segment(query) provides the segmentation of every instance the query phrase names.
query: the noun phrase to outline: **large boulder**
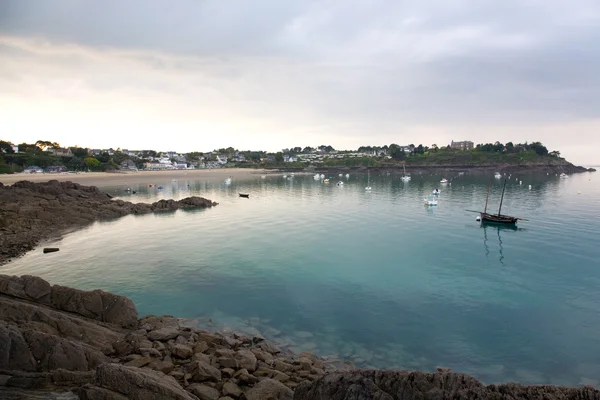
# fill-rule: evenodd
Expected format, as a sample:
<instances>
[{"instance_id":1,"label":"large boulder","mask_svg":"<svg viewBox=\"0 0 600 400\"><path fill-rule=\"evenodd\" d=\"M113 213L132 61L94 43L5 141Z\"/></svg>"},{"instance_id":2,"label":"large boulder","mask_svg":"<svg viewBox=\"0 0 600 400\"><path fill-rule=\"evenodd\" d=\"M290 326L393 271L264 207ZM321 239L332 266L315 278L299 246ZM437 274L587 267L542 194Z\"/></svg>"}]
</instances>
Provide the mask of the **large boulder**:
<instances>
[{"instance_id":1,"label":"large boulder","mask_svg":"<svg viewBox=\"0 0 600 400\"><path fill-rule=\"evenodd\" d=\"M197 397L185 391L174 378L152 370L129 367L117 364L106 363L99 366L96 370L96 379L94 384L88 384L76 390L77 393L82 400L119 400L123 399L136 400L197 400Z\"/></svg>"},{"instance_id":2,"label":"large boulder","mask_svg":"<svg viewBox=\"0 0 600 400\"><path fill-rule=\"evenodd\" d=\"M571 388L548 386L523 386L515 384L497 385L486 386L468 375L446 372L431 373L400 371L369 370L334 373L322 377L314 382L305 381L296 388L294 395L294 400L368 400L441 399L470 400L485 399L508 400L523 399L531 400L574 399L589 400L600 399L600 392L592 388Z\"/></svg>"},{"instance_id":3,"label":"large boulder","mask_svg":"<svg viewBox=\"0 0 600 400\"><path fill-rule=\"evenodd\" d=\"M282 383L272 379L264 379L246 392L245 395L247 400L293 400L293 391Z\"/></svg>"},{"instance_id":4,"label":"large boulder","mask_svg":"<svg viewBox=\"0 0 600 400\"><path fill-rule=\"evenodd\" d=\"M25 275L20 277L4 275L0 275L0 293L5 295L30 301L60 310L69 312L99 321L115 324L125 328L133 328L138 326L138 316L134 304L129 298L98 290L90 291L84 291L57 285L52 286L46 281L38 277Z\"/></svg>"}]
</instances>

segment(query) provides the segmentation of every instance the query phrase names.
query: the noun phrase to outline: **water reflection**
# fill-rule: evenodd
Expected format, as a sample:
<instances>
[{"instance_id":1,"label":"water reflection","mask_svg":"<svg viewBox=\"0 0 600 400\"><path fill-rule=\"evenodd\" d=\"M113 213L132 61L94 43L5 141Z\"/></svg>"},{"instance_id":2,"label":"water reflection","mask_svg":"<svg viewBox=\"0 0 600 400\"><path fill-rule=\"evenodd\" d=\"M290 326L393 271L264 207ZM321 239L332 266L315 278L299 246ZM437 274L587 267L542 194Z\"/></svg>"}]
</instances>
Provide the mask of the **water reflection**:
<instances>
[{"instance_id":1,"label":"water reflection","mask_svg":"<svg viewBox=\"0 0 600 400\"><path fill-rule=\"evenodd\" d=\"M499 262L505 267L504 258L504 252L502 236L501 232L515 231L524 230L514 225L505 225L491 224L483 222L480 225L484 232L484 244L486 259L490 260L489 259L490 250L488 242L489 242L488 236L489 234L492 238L494 244L497 238L498 247L499 255Z\"/></svg>"}]
</instances>

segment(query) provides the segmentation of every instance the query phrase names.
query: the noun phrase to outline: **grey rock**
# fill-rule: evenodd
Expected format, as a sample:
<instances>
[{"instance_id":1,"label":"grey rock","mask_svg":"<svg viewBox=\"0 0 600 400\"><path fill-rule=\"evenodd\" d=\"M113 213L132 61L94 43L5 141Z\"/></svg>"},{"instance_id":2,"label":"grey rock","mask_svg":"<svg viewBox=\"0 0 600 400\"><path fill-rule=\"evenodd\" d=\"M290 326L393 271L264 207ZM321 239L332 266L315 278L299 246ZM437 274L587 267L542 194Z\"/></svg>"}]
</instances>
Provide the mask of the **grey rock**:
<instances>
[{"instance_id":1,"label":"grey rock","mask_svg":"<svg viewBox=\"0 0 600 400\"><path fill-rule=\"evenodd\" d=\"M216 400L220 397L220 393L217 389L201 384L193 384L188 387L188 389L191 393L198 397L199 400Z\"/></svg>"},{"instance_id":2,"label":"grey rock","mask_svg":"<svg viewBox=\"0 0 600 400\"><path fill-rule=\"evenodd\" d=\"M167 341L171 339L175 339L179 335L179 331L175 328L171 328L167 327L152 331L147 334L147 338L152 341Z\"/></svg>"},{"instance_id":3,"label":"grey rock","mask_svg":"<svg viewBox=\"0 0 600 400\"><path fill-rule=\"evenodd\" d=\"M93 400L119 398L121 397L89 397L99 388L105 389L133 400L194 400L195 398L184 390L174 378L152 370L121 366L123 365L105 363L99 366L96 371L96 380L95 385L86 385L76 390L80 398Z\"/></svg>"},{"instance_id":4,"label":"grey rock","mask_svg":"<svg viewBox=\"0 0 600 400\"><path fill-rule=\"evenodd\" d=\"M241 369L234 374L234 378L238 380L240 382L248 385L252 385L258 382L260 380L255 376L251 375L248 371L244 369Z\"/></svg>"},{"instance_id":5,"label":"grey rock","mask_svg":"<svg viewBox=\"0 0 600 400\"><path fill-rule=\"evenodd\" d=\"M212 361L210 356L206 354L201 353L197 353L192 356L192 361L197 361L210 365L212 365Z\"/></svg>"},{"instance_id":6,"label":"grey rock","mask_svg":"<svg viewBox=\"0 0 600 400\"><path fill-rule=\"evenodd\" d=\"M235 372L236 371L230 368L222 368L221 371L223 378L231 378L234 376Z\"/></svg>"},{"instance_id":7,"label":"grey rock","mask_svg":"<svg viewBox=\"0 0 600 400\"><path fill-rule=\"evenodd\" d=\"M190 358L193 354L193 352L192 348L186 345L182 344L176 344L172 349L172 354L177 357L181 359L186 359Z\"/></svg>"},{"instance_id":8,"label":"grey rock","mask_svg":"<svg viewBox=\"0 0 600 400\"><path fill-rule=\"evenodd\" d=\"M273 355L277 354L281 352L280 349L266 341L259 343L257 347L262 350Z\"/></svg>"},{"instance_id":9,"label":"grey rock","mask_svg":"<svg viewBox=\"0 0 600 400\"><path fill-rule=\"evenodd\" d=\"M275 370L262 367L261 366L258 370L253 373L254 376L259 377L267 377L281 382L285 382L289 380L290 376L282 372Z\"/></svg>"},{"instance_id":10,"label":"grey rock","mask_svg":"<svg viewBox=\"0 0 600 400\"><path fill-rule=\"evenodd\" d=\"M238 361L234 358L226 357L220 357L216 360L222 368L229 368L238 369L238 365L239 365Z\"/></svg>"},{"instance_id":11,"label":"grey rock","mask_svg":"<svg viewBox=\"0 0 600 400\"><path fill-rule=\"evenodd\" d=\"M151 358L146 356L147 357L141 357L135 358L132 360L124 364L125 366L136 367L140 368L144 366L149 364L152 360Z\"/></svg>"},{"instance_id":12,"label":"grey rock","mask_svg":"<svg viewBox=\"0 0 600 400\"><path fill-rule=\"evenodd\" d=\"M251 372L256 371L257 360L256 356L249 350L238 350L235 354L235 358L238 362L239 368L243 368Z\"/></svg>"},{"instance_id":13,"label":"grey rock","mask_svg":"<svg viewBox=\"0 0 600 400\"><path fill-rule=\"evenodd\" d=\"M223 385L222 391L224 395L229 396L236 398L238 398L242 396L243 392L240 387L236 384L232 382L225 382Z\"/></svg>"},{"instance_id":14,"label":"grey rock","mask_svg":"<svg viewBox=\"0 0 600 400\"><path fill-rule=\"evenodd\" d=\"M221 378L221 371L213 366L200 362L191 362L192 370L192 379L197 382L213 381L218 382Z\"/></svg>"},{"instance_id":15,"label":"grey rock","mask_svg":"<svg viewBox=\"0 0 600 400\"><path fill-rule=\"evenodd\" d=\"M294 371L294 367L293 365L283 361L279 359L278 359L274 361L273 366L274 369L281 372L288 373Z\"/></svg>"},{"instance_id":16,"label":"grey rock","mask_svg":"<svg viewBox=\"0 0 600 400\"><path fill-rule=\"evenodd\" d=\"M258 383L252 388L248 390L245 394L247 400L293 400L294 392L282 383L272 379L265 379Z\"/></svg>"},{"instance_id":17,"label":"grey rock","mask_svg":"<svg viewBox=\"0 0 600 400\"><path fill-rule=\"evenodd\" d=\"M258 349L253 348L251 350L257 359L264 362L268 363L272 362L274 358L272 354Z\"/></svg>"},{"instance_id":18,"label":"grey rock","mask_svg":"<svg viewBox=\"0 0 600 400\"><path fill-rule=\"evenodd\" d=\"M193 351L195 352L193 353L202 353L206 352L209 348L208 343L204 341L201 341L197 343L196 344Z\"/></svg>"}]
</instances>

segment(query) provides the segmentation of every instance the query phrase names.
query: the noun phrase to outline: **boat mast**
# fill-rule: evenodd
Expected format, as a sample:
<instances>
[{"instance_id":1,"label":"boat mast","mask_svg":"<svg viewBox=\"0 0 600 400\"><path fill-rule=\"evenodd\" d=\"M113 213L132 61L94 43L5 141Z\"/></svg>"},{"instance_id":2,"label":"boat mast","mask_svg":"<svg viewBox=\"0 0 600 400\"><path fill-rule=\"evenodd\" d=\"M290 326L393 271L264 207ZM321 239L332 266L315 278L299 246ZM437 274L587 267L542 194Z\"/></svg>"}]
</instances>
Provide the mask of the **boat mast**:
<instances>
[{"instance_id":1,"label":"boat mast","mask_svg":"<svg viewBox=\"0 0 600 400\"><path fill-rule=\"evenodd\" d=\"M500 217L501 213L501 209L504 195L505 191L505 189L507 178L505 178L505 180L503 188L502 195L499 208L498 214Z\"/></svg>"},{"instance_id":2,"label":"boat mast","mask_svg":"<svg viewBox=\"0 0 600 400\"><path fill-rule=\"evenodd\" d=\"M490 181L488 184L488 190L487 192L485 205L484 210L484 214L486 213L487 209L488 202L490 189L491 183Z\"/></svg>"}]
</instances>

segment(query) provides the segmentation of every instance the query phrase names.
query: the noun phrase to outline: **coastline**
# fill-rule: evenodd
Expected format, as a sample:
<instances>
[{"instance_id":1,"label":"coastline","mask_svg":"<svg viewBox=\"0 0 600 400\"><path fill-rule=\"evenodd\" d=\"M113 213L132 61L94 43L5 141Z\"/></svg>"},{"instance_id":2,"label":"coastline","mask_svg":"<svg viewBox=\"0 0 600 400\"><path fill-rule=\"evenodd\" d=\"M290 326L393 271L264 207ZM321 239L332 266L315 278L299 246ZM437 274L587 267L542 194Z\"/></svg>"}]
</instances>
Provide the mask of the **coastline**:
<instances>
[{"instance_id":1,"label":"coastline","mask_svg":"<svg viewBox=\"0 0 600 400\"><path fill-rule=\"evenodd\" d=\"M85 185L102 186L109 186L126 185L134 183L145 184L157 184L174 179L182 180L189 179L200 179L213 182L222 181L231 176L234 179L244 179L254 177L264 172L262 169L232 168L224 168L220 169L171 170L163 171L145 171L118 173L96 172L70 173L47 173L31 174L25 173L0 175L0 182L6 185L11 185L19 181L27 180L33 182L46 182L50 180L55 180L64 182L69 181Z\"/></svg>"}]
</instances>

